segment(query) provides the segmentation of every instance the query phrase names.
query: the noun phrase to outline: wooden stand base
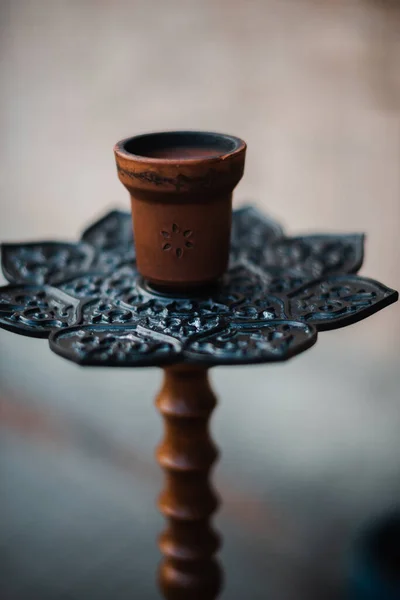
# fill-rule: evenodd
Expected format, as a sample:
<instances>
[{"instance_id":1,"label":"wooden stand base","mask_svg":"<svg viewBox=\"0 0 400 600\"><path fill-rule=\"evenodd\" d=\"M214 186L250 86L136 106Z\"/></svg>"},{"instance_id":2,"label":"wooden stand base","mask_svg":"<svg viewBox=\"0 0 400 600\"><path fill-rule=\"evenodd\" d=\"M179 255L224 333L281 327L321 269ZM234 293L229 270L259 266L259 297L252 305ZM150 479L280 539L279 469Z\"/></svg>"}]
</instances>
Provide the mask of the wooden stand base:
<instances>
[{"instance_id":1,"label":"wooden stand base","mask_svg":"<svg viewBox=\"0 0 400 600\"><path fill-rule=\"evenodd\" d=\"M156 401L157 407L164 418L165 436L157 451L157 459L166 474L166 484L159 500L159 508L168 521L167 529L160 535L159 546L164 556L159 575L160 586L166 600L214 600L218 596L222 586L222 571L214 556L220 545L220 538L211 526L211 518L219 503L209 481L210 469L219 455L210 437L208 429L209 418L216 405L216 398L210 386L206 369L180 366L164 369L164 382Z\"/></svg>"}]
</instances>

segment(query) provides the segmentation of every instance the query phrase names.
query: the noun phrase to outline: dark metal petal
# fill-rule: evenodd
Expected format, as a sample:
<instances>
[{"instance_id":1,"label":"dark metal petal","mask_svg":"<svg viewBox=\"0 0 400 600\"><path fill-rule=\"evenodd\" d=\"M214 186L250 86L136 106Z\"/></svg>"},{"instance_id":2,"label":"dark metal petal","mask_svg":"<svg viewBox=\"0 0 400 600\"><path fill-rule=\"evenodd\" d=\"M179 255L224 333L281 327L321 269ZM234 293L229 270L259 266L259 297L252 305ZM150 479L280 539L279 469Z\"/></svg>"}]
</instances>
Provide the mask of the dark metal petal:
<instances>
[{"instance_id":1,"label":"dark metal petal","mask_svg":"<svg viewBox=\"0 0 400 600\"><path fill-rule=\"evenodd\" d=\"M317 330L312 326L300 322L284 320L265 322L253 322L240 325L232 324L216 332L195 337L188 341L184 348L184 356L187 361L204 363L210 365L235 364L244 364L270 362L287 360L307 349L315 343L317 338Z\"/></svg>"},{"instance_id":2,"label":"dark metal petal","mask_svg":"<svg viewBox=\"0 0 400 600\"><path fill-rule=\"evenodd\" d=\"M84 232L81 239L94 247L96 252L92 266L92 270L106 273L110 273L119 268L125 265L134 267L136 256L133 237L132 220L130 213L114 210L107 214Z\"/></svg>"},{"instance_id":3,"label":"dark metal petal","mask_svg":"<svg viewBox=\"0 0 400 600\"><path fill-rule=\"evenodd\" d=\"M100 250L109 250L119 245L133 245L133 240L132 219L130 213L117 210L113 210L97 221L84 231L81 238L82 240Z\"/></svg>"},{"instance_id":4,"label":"dark metal petal","mask_svg":"<svg viewBox=\"0 0 400 600\"><path fill-rule=\"evenodd\" d=\"M288 272L302 276L315 278L335 274L355 273L362 266L363 256L364 234L340 235L323 235L310 235L281 239L265 249L259 263L262 268L279 268L283 273Z\"/></svg>"},{"instance_id":5,"label":"dark metal petal","mask_svg":"<svg viewBox=\"0 0 400 600\"><path fill-rule=\"evenodd\" d=\"M56 288L48 286L41 287L25 285L26 286L7 286L0 288L0 326L13 332L34 337L47 337L53 329L59 329L73 325L78 322L79 314L79 301Z\"/></svg>"},{"instance_id":6,"label":"dark metal petal","mask_svg":"<svg viewBox=\"0 0 400 600\"><path fill-rule=\"evenodd\" d=\"M364 236L360 233L350 235L313 235L289 238L283 238L261 248L252 248L246 257L248 262L262 271L268 284L268 290L273 293L286 294L305 284L318 278L338 274L355 273L360 267L363 260L363 248Z\"/></svg>"},{"instance_id":7,"label":"dark metal petal","mask_svg":"<svg viewBox=\"0 0 400 600\"><path fill-rule=\"evenodd\" d=\"M354 275L345 275L343 276L334 276L308 284L289 295L289 308L291 317L300 320L316 325L319 330L325 330L337 328L354 323L367 317L394 302L399 298L397 292L373 280Z\"/></svg>"},{"instance_id":8,"label":"dark metal petal","mask_svg":"<svg viewBox=\"0 0 400 600\"><path fill-rule=\"evenodd\" d=\"M233 212L232 221L231 248L231 260L235 260L239 257L247 256L252 251L260 250L264 248L266 244L269 244L283 236L283 229L279 223L267 217L253 206L246 206Z\"/></svg>"},{"instance_id":9,"label":"dark metal petal","mask_svg":"<svg viewBox=\"0 0 400 600\"><path fill-rule=\"evenodd\" d=\"M51 349L63 357L82 365L99 366L149 366L162 365L175 362L180 358L181 346L179 342L165 335L152 332L140 326L108 325L93 325L91 326L73 327L63 331L53 332L49 340Z\"/></svg>"},{"instance_id":10,"label":"dark metal petal","mask_svg":"<svg viewBox=\"0 0 400 600\"><path fill-rule=\"evenodd\" d=\"M90 272L74 277L63 280L58 287L70 295L84 300L106 296L113 299L122 295L131 297L136 296L136 282L138 274L135 268L130 266L125 266L116 269L110 273L98 272Z\"/></svg>"},{"instance_id":11,"label":"dark metal petal","mask_svg":"<svg viewBox=\"0 0 400 600\"><path fill-rule=\"evenodd\" d=\"M78 273L85 272L90 266L93 260L94 252L92 248L83 243L74 244L51 242L42 242L38 243L18 244L2 244L2 271L9 282L18 284L23 283L39 285L55 282Z\"/></svg>"},{"instance_id":12,"label":"dark metal petal","mask_svg":"<svg viewBox=\"0 0 400 600\"><path fill-rule=\"evenodd\" d=\"M112 298L109 294L106 296L87 301L81 306L80 315L80 324L85 325L102 324L123 325L136 326L142 320L135 307L129 307Z\"/></svg>"}]
</instances>

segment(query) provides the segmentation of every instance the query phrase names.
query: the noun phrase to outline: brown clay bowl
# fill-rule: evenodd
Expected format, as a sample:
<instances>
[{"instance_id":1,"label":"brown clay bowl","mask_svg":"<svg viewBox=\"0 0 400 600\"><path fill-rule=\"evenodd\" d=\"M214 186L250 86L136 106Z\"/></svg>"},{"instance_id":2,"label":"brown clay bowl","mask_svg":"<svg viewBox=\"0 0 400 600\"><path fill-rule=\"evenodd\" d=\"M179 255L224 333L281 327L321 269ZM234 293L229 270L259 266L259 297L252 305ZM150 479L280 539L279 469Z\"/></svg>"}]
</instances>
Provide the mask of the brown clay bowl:
<instances>
[{"instance_id":1,"label":"brown clay bowl","mask_svg":"<svg viewBox=\"0 0 400 600\"><path fill-rule=\"evenodd\" d=\"M216 282L227 268L229 254L233 190L243 176L246 148L245 142L234 136L208 132L179 131L146 134L125 139L117 143L114 149L119 179L130 193L131 199L138 270L144 278L157 287L183 290L197 286L205 286Z\"/></svg>"}]
</instances>

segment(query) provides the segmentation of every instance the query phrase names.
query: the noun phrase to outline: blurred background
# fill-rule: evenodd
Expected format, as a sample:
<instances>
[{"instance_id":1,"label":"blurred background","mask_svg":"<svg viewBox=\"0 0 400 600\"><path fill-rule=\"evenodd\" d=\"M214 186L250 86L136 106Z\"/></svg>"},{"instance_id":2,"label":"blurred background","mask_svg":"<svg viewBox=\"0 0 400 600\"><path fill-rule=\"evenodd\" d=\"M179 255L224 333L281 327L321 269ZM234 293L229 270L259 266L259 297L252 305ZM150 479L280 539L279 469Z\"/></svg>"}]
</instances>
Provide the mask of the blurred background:
<instances>
[{"instance_id":1,"label":"blurred background","mask_svg":"<svg viewBox=\"0 0 400 600\"><path fill-rule=\"evenodd\" d=\"M112 149L116 140L136 133L164 129L209 129L238 135L248 142L247 169L235 197L236 206L250 201L286 224L287 232L367 232L366 258L361 273L378 279L393 288L400 288L399 245L400 199L400 3L387 0L168 0L0 0L0 240L7 241L54 239L74 240L86 225L114 206L129 210L128 195L117 179ZM224 538L222 557L226 570L225 599L336 600L343 597L349 549L358 530L400 504L400 318L397 304L368 319L348 328L321 335L315 348L284 365L216 369L211 376L221 401L213 420L213 432L223 456L215 471L215 483L225 502L216 519ZM162 377L158 370L81 369L49 352L47 342L0 332L0 389L0 595L4 600L157 599L154 574L159 555L154 541L163 524L154 504L163 481L152 455L161 435L161 423L152 402Z\"/></svg>"}]
</instances>

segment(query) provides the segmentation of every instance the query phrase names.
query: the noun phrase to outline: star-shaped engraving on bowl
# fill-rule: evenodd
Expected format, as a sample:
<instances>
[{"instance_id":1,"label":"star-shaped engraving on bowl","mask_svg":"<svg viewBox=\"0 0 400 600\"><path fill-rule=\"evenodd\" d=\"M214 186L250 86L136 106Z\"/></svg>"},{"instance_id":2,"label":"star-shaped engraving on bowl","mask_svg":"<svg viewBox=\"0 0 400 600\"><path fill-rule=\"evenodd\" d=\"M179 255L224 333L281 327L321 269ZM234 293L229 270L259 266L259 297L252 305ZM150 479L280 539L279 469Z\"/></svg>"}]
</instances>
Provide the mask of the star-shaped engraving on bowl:
<instances>
[{"instance_id":1,"label":"star-shaped engraving on bowl","mask_svg":"<svg viewBox=\"0 0 400 600\"><path fill-rule=\"evenodd\" d=\"M193 236L193 231L190 229L185 229L180 227L175 223L173 223L170 229L165 229L161 230L162 242L162 250L173 252L177 258L181 258L184 254L186 250L190 250L194 247Z\"/></svg>"}]
</instances>

